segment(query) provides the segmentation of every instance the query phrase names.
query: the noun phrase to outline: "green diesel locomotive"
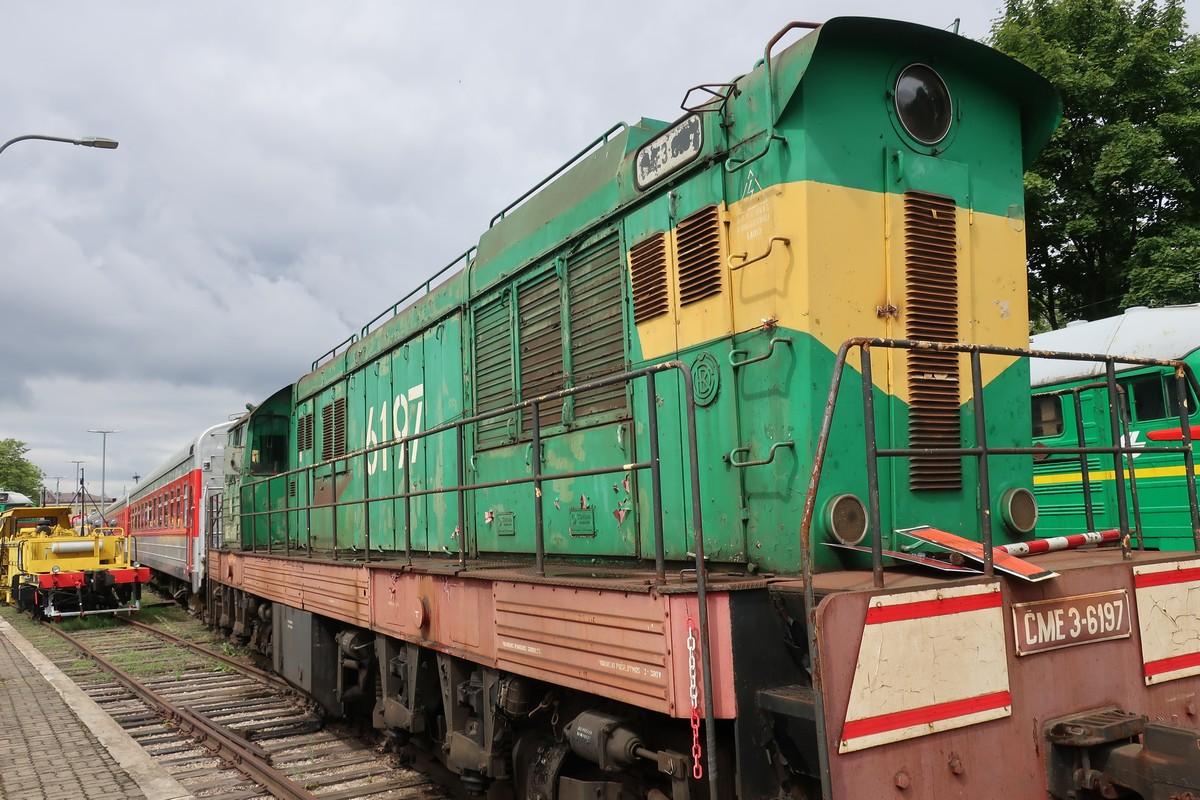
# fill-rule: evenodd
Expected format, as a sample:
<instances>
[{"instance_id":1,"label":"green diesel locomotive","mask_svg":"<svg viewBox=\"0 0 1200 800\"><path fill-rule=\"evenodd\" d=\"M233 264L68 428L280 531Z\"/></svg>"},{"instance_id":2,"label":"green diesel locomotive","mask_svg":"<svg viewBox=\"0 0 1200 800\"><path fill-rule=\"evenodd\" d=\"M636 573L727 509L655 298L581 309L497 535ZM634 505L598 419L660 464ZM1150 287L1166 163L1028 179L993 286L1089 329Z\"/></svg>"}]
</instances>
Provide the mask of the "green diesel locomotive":
<instances>
[{"instance_id":1,"label":"green diesel locomotive","mask_svg":"<svg viewBox=\"0 0 1200 800\"><path fill-rule=\"evenodd\" d=\"M1068 797L1101 784L1147 793L1159 779L1196 789L1195 762L1170 760L1197 737L1192 700L1200 690L1200 613L1185 613L1200 564L1118 547L1017 558L1003 547L1035 536L1022 172L1056 127L1061 106L1050 84L1003 54L949 32L877 19L839 18L820 25L793 23L771 38L750 73L688 91L680 119L615 126L495 216L475 247L312 364L310 371L251 410L230 429L226 494L207 557L212 622L272 655L277 670L335 714L366 714L400 746L433 755L474 793L527 798ZM1190 440L1174 453L1190 465Z\"/></svg>"}]
</instances>

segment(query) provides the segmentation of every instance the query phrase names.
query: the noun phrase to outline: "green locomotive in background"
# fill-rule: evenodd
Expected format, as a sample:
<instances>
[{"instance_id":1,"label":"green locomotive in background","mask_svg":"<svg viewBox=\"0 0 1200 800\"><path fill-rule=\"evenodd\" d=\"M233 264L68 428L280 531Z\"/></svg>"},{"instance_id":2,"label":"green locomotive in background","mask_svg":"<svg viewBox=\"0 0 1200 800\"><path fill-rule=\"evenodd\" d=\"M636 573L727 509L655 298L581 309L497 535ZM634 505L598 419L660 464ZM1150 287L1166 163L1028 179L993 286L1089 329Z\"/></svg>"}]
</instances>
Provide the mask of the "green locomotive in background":
<instances>
[{"instance_id":1,"label":"green locomotive in background","mask_svg":"<svg viewBox=\"0 0 1200 800\"><path fill-rule=\"evenodd\" d=\"M1164 447L1178 446L1182 439L1182 424L1174 371L1166 366L1122 365L1117 373L1126 431L1123 435L1136 451L1124 460L1127 515L1132 524L1134 543L1161 550L1194 550L1185 468L1177 455L1161 452ZM1135 306L1119 316L1088 322L1075 322L1062 329L1031 337L1034 349L1102 351L1109 354L1183 361L1193 370L1186 378L1186 412L1191 438L1200 435L1196 422L1197 396L1194 373L1200 366L1200 306L1188 305L1152 309ZM1093 363L1036 361L1032 371L1034 440L1049 447L1112 443L1108 422L1109 412L1102 366ZM1117 476L1111 458L1088 455L1086 466L1092 491L1090 515L1083 487L1083 465L1078 457L1057 453L1035 463L1034 485L1040 511L1039 534L1048 535L1119 527Z\"/></svg>"}]
</instances>

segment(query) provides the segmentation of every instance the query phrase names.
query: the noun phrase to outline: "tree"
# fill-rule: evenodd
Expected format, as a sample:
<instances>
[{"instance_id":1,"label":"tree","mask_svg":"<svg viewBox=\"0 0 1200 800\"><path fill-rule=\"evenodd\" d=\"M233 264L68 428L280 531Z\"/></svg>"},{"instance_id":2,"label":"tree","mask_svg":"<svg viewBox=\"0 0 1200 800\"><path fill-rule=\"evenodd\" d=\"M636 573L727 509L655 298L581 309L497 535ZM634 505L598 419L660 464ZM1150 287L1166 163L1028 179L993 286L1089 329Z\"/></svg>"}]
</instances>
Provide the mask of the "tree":
<instances>
[{"instance_id":1,"label":"tree","mask_svg":"<svg viewBox=\"0 0 1200 800\"><path fill-rule=\"evenodd\" d=\"M1154 305L1200 301L1200 106L1200 41L1188 33L1181 0L1006 0L1003 16L992 27L992 44L1045 76L1062 92L1064 121L1025 176L1031 318L1043 327L1057 328L1072 319L1110 316L1130 304Z\"/></svg>"},{"instance_id":2,"label":"tree","mask_svg":"<svg viewBox=\"0 0 1200 800\"><path fill-rule=\"evenodd\" d=\"M39 502L43 476L43 472L25 456L29 449L25 443L14 438L0 439L0 488L25 494L35 501Z\"/></svg>"}]
</instances>

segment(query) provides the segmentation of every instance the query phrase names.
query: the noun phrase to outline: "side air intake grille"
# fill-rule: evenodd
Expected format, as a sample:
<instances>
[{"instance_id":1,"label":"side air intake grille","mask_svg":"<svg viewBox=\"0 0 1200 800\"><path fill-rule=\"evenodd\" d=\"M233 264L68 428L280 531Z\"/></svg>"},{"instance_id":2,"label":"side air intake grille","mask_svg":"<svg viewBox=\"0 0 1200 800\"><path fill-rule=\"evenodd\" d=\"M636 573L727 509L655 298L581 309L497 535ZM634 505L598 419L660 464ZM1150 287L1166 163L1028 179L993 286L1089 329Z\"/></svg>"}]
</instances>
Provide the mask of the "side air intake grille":
<instances>
[{"instance_id":1,"label":"side air intake grille","mask_svg":"<svg viewBox=\"0 0 1200 800\"><path fill-rule=\"evenodd\" d=\"M667 251L665 234L660 233L633 246L630 251L631 277L635 325L668 313L667 277Z\"/></svg>"},{"instance_id":2,"label":"side air intake grille","mask_svg":"<svg viewBox=\"0 0 1200 800\"><path fill-rule=\"evenodd\" d=\"M346 401L344 397L338 397L330 404L322 407L322 420L323 426L322 437L321 460L328 460L342 456L346 451Z\"/></svg>"},{"instance_id":3,"label":"side air intake grille","mask_svg":"<svg viewBox=\"0 0 1200 800\"><path fill-rule=\"evenodd\" d=\"M720 214L716 205L704 208L679 222L676 234L680 305L685 305L696 302L721 292L721 259Z\"/></svg>"},{"instance_id":4,"label":"side air intake grille","mask_svg":"<svg viewBox=\"0 0 1200 800\"><path fill-rule=\"evenodd\" d=\"M941 342L955 342L959 339L956 231L956 209L953 199L919 192L907 192L904 198L905 216L906 335L908 339ZM909 442L913 448L955 448L961 446L959 378L959 354L951 353L910 351L907 355L907 373L909 392ZM912 459L910 481L912 490L954 490L962 487L962 459L957 456L919 456Z\"/></svg>"}]
</instances>

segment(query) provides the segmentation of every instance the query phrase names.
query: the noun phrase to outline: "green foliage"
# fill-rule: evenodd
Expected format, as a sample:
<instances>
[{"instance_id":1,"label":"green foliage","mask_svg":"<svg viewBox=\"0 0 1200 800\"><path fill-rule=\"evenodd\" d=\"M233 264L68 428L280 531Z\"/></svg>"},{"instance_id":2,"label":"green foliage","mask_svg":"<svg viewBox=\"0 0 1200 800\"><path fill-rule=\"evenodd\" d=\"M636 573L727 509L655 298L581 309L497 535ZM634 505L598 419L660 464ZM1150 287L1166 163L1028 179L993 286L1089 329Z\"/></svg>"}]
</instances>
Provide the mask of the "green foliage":
<instances>
[{"instance_id":1,"label":"green foliage","mask_svg":"<svg viewBox=\"0 0 1200 800\"><path fill-rule=\"evenodd\" d=\"M1200 300L1197 272L1200 258L1200 39L1187 33L1182 0L1007 0L1003 14L992 29L992 44L1044 75L1063 93L1064 121L1025 177L1031 315L1036 325L1058 327L1075 318L1095 318L1113 314L1129 304L1159 305Z\"/></svg>"},{"instance_id":2,"label":"green foliage","mask_svg":"<svg viewBox=\"0 0 1200 800\"><path fill-rule=\"evenodd\" d=\"M0 488L18 492L27 495L36 502L40 500L40 493L43 476L43 472L25 456L29 449L25 443L15 438L0 439Z\"/></svg>"}]
</instances>

